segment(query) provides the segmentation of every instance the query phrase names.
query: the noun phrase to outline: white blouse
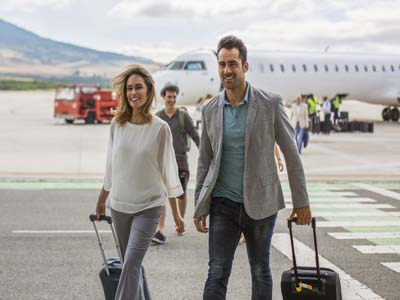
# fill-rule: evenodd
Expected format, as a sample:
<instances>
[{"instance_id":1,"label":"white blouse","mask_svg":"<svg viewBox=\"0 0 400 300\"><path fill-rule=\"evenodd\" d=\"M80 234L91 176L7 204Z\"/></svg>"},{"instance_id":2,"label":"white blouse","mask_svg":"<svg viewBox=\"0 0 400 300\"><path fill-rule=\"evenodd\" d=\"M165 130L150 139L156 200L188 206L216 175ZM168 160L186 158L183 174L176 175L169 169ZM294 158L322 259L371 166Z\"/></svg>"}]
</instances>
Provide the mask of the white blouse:
<instances>
[{"instance_id":1,"label":"white blouse","mask_svg":"<svg viewBox=\"0 0 400 300\"><path fill-rule=\"evenodd\" d=\"M168 124L156 116L154 116L152 121L148 123L139 125L127 122L122 127L113 121L111 125L105 177L104 180L104 189L111 192L109 195L111 208L117 211L125 213L134 213L154 207L165 205L166 197L165 192L169 198L180 196L183 192L179 178L177 164L173 147L172 135Z\"/></svg>"}]
</instances>

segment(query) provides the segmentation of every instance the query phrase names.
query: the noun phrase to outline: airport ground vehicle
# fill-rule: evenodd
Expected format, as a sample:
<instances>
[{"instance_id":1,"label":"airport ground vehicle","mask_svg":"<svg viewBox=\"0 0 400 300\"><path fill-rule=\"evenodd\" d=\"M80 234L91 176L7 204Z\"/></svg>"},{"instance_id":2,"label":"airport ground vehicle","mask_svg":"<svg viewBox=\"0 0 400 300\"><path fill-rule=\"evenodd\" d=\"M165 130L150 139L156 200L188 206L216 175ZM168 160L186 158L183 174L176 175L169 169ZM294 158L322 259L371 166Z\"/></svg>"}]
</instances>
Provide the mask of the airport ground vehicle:
<instances>
[{"instance_id":1,"label":"airport ground vehicle","mask_svg":"<svg viewBox=\"0 0 400 300\"><path fill-rule=\"evenodd\" d=\"M54 117L64 119L66 123L73 123L74 120L83 119L86 124L92 124L96 122L104 122L109 121L113 118L112 110L117 107L117 100L111 91L102 90L98 85L85 85L77 84L75 85L61 85L57 87L54 102Z\"/></svg>"}]
</instances>

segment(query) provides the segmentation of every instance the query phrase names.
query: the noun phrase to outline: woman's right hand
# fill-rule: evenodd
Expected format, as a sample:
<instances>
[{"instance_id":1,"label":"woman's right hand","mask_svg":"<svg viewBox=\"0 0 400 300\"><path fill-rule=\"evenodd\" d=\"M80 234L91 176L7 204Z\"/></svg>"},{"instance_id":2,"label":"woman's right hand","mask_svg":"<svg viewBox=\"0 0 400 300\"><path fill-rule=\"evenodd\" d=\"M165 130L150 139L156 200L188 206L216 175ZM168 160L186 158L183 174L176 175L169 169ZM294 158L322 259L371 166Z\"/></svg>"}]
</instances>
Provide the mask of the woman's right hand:
<instances>
[{"instance_id":1,"label":"woman's right hand","mask_svg":"<svg viewBox=\"0 0 400 300\"><path fill-rule=\"evenodd\" d=\"M107 201L104 201L100 199L99 199L96 206L96 217L98 221L102 215L103 217L105 214L106 204L105 202Z\"/></svg>"},{"instance_id":2,"label":"woman's right hand","mask_svg":"<svg viewBox=\"0 0 400 300\"><path fill-rule=\"evenodd\" d=\"M98 221L102 215L103 216L105 215L106 207L106 202L109 192L109 191L104 190L104 186L100 191L100 195L99 195L96 207L96 217Z\"/></svg>"}]
</instances>

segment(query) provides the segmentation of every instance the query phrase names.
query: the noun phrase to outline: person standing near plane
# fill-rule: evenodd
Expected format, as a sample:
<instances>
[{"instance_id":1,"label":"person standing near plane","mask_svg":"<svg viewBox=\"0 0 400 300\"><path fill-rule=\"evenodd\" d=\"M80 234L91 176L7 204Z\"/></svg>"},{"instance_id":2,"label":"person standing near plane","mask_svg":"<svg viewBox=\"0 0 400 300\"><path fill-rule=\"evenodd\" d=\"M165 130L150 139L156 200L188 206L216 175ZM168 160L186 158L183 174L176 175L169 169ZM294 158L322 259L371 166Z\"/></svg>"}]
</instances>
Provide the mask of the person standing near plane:
<instances>
[{"instance_id":1,"label":"person standing near plane","mask_svg":"<svg viewBox=\"0 0 400 300\"><path fill-rule=\"evenodd\" d=\"M331 107L334 114L334 125L337 125L337 121L339 118L339 110L341 102L341 100L339 96L337 95L332 99L331 100Z\"/></svg>"},{"instance_id":2,"label":"person standing near plane","mask_svg":"<svg viewBox=\"0 0 400 300\"><path fill-rule=\"evenodd\" d=\"M295 128L295 134L298 152L301 153L303 144L304 143L305 135L308 130L309 124L308 114L307 109L307 105L303 102L301 97L300 96L296 98L296 102L292 107L290 118L291 119L293 128ZM308 138L307 140L307 145L308 143Z\"/></svg>"},{"instance_id":3,"label":"person standing near plane","mask_svg":"<svg viewBox=\"0 0 400 300\"><path fill-rule=\"evenodd\" d=\"M171 130L173 138L173 145L178 166L179 176L184 193L178 197L178 207L176 198L170 198L169 200L177 230L177 235L183 235L185 232L178 229L184 228L184 220L187 204L186 190L189 179L189 167L187 153L188 149L189 137L193 140L197 147L199 147L200 140L199 135L193 123L193 120L185 109L176 107L176 98L179 93L179 89L178 86L172 83L167 83L162 89L160 93L164 100L165 108L157 113L157 115L168 124ZM155 244L164 244L166 241L166 237L164 233L166 214L166 209L165 205L162 209L160 220L157 230L152 240Z\"/></svg>"},{"instance_id":4,"label":"person standing near plane","mask_svg":"<svg viewBox=\"0 0 400 300\"><path fill-rule=\"evenodd\" d=\"M226 36L220 40L217 51L219 74L225 90L204 105L202 112L202 130L199 154L195 196L195 211L194 222L198 232L209 233L209 270L203 296L203 300L217 300L225 298L234 255L241 233L245 236L252 278L252 300L272 300L272 279L269 263L269 255L273 230L277 216L277 212L285 206L281 187L274 158L274 146L276 141L285 158L292 195L293 209L289 218L298 217L298 224L311 224L311 213L302 163L297 150L293 129L286 115L280 96L260 90L246 82L245 75L249 68L247 60L247 50L242 40L234 36ZM210 228L207 227L207 215L210 215Z\"/></svg>"},{"instance_id":5,"label":"person standing near plane","mask_svg":"<svg viewBox=\"0 0 400 300\"><path fill-rule=\"evenodd\" d=\"M324 115L324 132L325 134L329 134L331 129L331 103L326 96L323 99L322 108Z\"/></svg>"},{"instance_id":6,"label":"person standing near plane","mask_svg":"<svg viewBox=\"0 0 400 300\"><path fill-rule=\"evenodd\" d=\"M318 99L312 94L310 94L307 100L309 112L309 116L311 123L311 129L312 133L316 133L315 132L319 133L319 128L317 128L318 124L317 125L317 120L319 121L317 117Z\"/></svg>"},{"instance_id":7,"label":"person standing near plane","mask_svg":"<svg viewBox=\"0 0 400 300\"><path fill-rule=\"evenodd\" d=\"M143 275L141 269L142 262L158 224L161 212L161 208L165 202L165 191L168 197L172 198L182 195L183 191L178 176L178 169L174 152L171 132L168 125L158 117L152 117L151 108L155 95L154 82L149 72L144 68L138 65L131 65L114 79L114 86L119 96L119 104L111 124L109 144L104 182L97 201L96 214L98 219L105 214L106 202L109 195L111 214L124 261L115 299L120 300L128 299L143 300L144 288L141 284Z\"/></svg>"}]
</instances>

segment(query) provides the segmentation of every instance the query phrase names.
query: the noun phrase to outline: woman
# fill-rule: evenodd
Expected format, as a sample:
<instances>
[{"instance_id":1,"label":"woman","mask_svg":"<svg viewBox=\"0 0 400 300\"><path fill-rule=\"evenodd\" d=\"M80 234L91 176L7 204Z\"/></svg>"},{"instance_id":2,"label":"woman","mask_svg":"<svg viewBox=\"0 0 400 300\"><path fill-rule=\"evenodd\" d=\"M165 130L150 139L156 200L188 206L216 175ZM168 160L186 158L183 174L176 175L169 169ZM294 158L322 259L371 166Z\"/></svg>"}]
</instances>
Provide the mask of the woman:
<instances>
[{"instance_id":1,"label":"woman","mask_svg":"<svg viewBox=\"0 0 400 300\"><path fill-rule=\"evenodd\" d=\"M172 137L168 124L151 114L152 102L155 96L154 82L149 72L139 65L131 65L114 79L114 86L119 96L119 104L111 124L110 137L104 183L99 195L96 210L97 218L105 214L106 200L110 194L110 204L111 214L124 259L120 280L117 290L115 300L122 300L144 299L141 283L141 265L157 227L162 207L166 199L165 192L169 198L180 196L183 192L178 175L178 171L172 141ZM184 224L182 219L177 221L177 230L184 231Z\"/></svg>"}]
</instances>

